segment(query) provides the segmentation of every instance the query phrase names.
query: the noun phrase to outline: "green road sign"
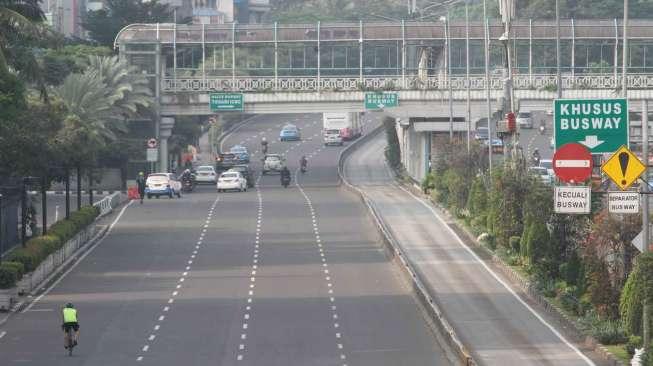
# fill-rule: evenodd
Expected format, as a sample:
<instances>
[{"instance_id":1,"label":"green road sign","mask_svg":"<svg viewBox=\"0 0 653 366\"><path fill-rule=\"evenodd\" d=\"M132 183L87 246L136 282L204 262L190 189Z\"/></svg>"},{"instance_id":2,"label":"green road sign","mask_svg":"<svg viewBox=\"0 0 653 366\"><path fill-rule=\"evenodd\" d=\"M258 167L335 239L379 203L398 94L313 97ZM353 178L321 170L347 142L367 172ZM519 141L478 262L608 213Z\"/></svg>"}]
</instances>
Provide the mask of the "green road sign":
<instances>
[{"instance_id":1,"label":"green road sign","mask_svg":"<svg viewBox=\"0 0 653 366\"><path fill-rule=\"evenodd\" d=\"M612 153L624 145L629 147L629 127L627 99L580 99L576 100L568 99L554 100L554 136L556 149L568 143L579 143L585 145L593 154Z\"/></svg>"},{"instance_id":2,"label":"green road sign","mask_svg":"<svg viewBox=\"0 0 653 366\"><path fill-rule=\"evenodd\" d=\"M211 111L243 111L243 93L210 93L210 107Z\"/></svg>"},{"instance_id":3,"label":"green road sign","mask_svg":"<svg viewBox=\"0 0 653 366\"><path fill-rule=\"evenodd\" d=\"M365 109L380 109L392 107L396 107L398 104L398 93L365 93Z\"/></svg>"}]
</instances>

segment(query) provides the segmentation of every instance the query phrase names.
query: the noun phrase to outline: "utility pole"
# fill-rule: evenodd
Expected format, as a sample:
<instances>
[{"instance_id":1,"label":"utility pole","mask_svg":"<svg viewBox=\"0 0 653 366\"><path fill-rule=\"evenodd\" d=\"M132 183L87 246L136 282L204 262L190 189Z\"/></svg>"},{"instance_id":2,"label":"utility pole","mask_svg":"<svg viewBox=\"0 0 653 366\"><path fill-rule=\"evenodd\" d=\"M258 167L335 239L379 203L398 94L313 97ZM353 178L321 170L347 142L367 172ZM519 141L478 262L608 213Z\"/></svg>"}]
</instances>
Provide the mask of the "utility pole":
<instances>
[{"instance_id":1,"label":"utility pole","mask_svg":"<svg viewBox=\"0 0 653 366\"><path fill-rule=\"evenodd\" d=\"M557 99L562 99L562 89L561 70L561 66L560 33L560 23L559 4L559 0L555 0L555 6L556 28L556 73L557 95Z\"/></svg>"},{"instance_id":2,"label":"utility pole","mask_svg":"<svg viewBox=\"0 0 653 366\"><path fill-rule=\"evenodd\" d=\"M628 49L628 37L627 32L628 20L629 0L624 0L623 30L623 34L622 67L622 97L627 99L627 73Z\"/></svg>"},{"instance_id":3,"label":"utility pole","mask_svg":"<svg viewBox=\"0 0 653 366\"><path fill-rule=\"evenodd\" d=\"M467 117L466 115L467 123L467 147L468 155L471 151L471 100L470 71L470 59L469 54L470 50L469 39L469 21L468 4L468 0L465 4L466 36L466 78L467 100Z\"/></svg>"},{"instance_id":4,"label":"utility pole","mask_svg":"<svg viewBox=\"0 0 653 366\"><path fill-rule=\"evenodd\" d=\"M446 55L445 59L446 65L446 72L447 76L446 79L448 86L448 94L449 116L449 132L450 142L453 142L454 133L453 132L453 107L452 94L451 69L451 48L450 44L449 23L449 13L447 9L446 19L444 17L445 45L445 49Z\"/></svg>"},{"instance_id":5,"label":"utility pole","mask_svg":"<svg viewBox=\"0 0 653 366\"><path fill-rule=\"evenodd\" d=\"M3 240L3 235L4 229L2 216L3 212L3 196L0 192L0 264L2 264L2 257L4 253Z\"/></svg>"},{"instance_id":6,"label":"utility pole","mask_svg":"<svg viewBox=\"0 0 653 366\"><path fill-rule=\"evenodd\" d=\"M648 181L648 160L649 148L648 143L649 139L648 124L648 102L645 98L642 102L642 154L646 167L643 175L644 183L642 186L642 230L643 253L649 250L650 237L649 228L649 198L647 193L649 192ZM643 334L644 348L648 350L650 343L650 334L649 313L650 307L646 300L647 295L645 293L643 307Z\"/></svg>"},{"instance_id":7,"label":"utility pole","mask_svg":"<svg viewBox=\"0 0 653 366\"><path fill-rule=\"evenodd\" d=\"M490 85L491 81L490 79L489 64L489 22L487 18L484 19L485 31L484 47L485 59L486 98L487 110L487 118L488 138L491 139L493 135L492 122L491 97ZM490 143L488 145L488 170L491 175L492 169L492 144L490 139Z\"/></svg>"}]
</instances>

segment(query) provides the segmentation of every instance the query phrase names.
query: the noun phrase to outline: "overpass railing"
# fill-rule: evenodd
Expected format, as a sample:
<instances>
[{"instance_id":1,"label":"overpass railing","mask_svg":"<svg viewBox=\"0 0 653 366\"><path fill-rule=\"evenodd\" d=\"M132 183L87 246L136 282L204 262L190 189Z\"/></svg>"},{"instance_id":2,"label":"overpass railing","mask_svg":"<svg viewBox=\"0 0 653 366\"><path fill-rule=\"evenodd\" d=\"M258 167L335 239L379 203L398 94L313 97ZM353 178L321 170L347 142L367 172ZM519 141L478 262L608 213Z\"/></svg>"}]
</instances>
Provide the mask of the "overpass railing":
<instances>
[{"instance_id":1,"label":"overpass railing","mask_svg":"<svg viewBox=\"0 0 653 366\"><path fill-rule=\"evenodd\" d=\"M246 92L296 92L341 91L398 90L447 90L450 82L452 90L466 90L468 86L472 90L485 90L487 81L484 75L473 75L468 78L464 76L431 76L425 77L401 76L329 77L215 77L197 78L162 78L162 91L171 93L184 92L233 91ZM621 77L613 74L575 74L577 75L562 75L562 89L619 89L621 84ZM550 90L556 91L556 74L534 74L532 75L514 75L513 80L514 89ZM653 74L632 74L627 77L628 89L646 89L653 88ZM489 80L491 89L502 89L504 84L504 78L499 76L491 76Z\"/></svg>"}]
</instances>

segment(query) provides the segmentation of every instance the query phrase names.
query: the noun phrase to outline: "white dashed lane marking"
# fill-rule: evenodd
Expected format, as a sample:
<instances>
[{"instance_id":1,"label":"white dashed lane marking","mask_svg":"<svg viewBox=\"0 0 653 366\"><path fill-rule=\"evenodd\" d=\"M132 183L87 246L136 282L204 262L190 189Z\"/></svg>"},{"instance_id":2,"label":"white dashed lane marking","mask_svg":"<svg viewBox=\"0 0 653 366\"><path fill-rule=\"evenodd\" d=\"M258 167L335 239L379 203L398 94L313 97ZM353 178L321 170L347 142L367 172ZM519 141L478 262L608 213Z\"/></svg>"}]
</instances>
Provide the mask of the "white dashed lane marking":
<instances>
[{"instance_id":1,"label":"white dashed lane marking","mask_svg":"<svg viewBox=\"0 0 653 366\"><path fill-rule=\"evenodd\" d=\"M210 208L206 218L203 222L202 230L199 239L196 243L195 250L192 251L190 258L195 258L198 253L198 250L203 241L204 236L207 230L208 225L210 224L213 211L218 202L219 198L216 198ZM171 306L174 302L174 297L179 296L179 289L182 287L180 283L175 286L176 290L171 293L171 298L167 299L167 304L162 309L163 312L167 313L171 311ZM150 342L154 341L158 335L156 334L161 328L161 323L165 321L165 315L159 315L157 322L154 327L154 332L149 335L147 339ZM178 283L184 282L189 273L193 261L189 260L185 269L178 281ZM141 348L142 352L148 352L150 348L150 344L148 343ZM143 361L144 356L140 355L136 358L136 361Z\"/></svg>"},{"instance_id":2,"label":"white dashed lane marking","mask_svg":"<svg viewBox=\"0 0 653 366\"><path fill-rule=\"evenodd\" d=\"M258 209L256 230L254 244L254 248L249 287L248 296L243 316L241 339L244 343L239 343L236 353L236 360L241 361L245 358L246 346L244 342L247 338L247 331L249 327L248 321L252 318L251 312L253 299L256 278L259 250L258 250L260 243L260 235L263 212L263 206L262 195L260 190L259 183L261 177L260 175L256 182L255 186L258 202Z\"/></svg>"}]
</instances>

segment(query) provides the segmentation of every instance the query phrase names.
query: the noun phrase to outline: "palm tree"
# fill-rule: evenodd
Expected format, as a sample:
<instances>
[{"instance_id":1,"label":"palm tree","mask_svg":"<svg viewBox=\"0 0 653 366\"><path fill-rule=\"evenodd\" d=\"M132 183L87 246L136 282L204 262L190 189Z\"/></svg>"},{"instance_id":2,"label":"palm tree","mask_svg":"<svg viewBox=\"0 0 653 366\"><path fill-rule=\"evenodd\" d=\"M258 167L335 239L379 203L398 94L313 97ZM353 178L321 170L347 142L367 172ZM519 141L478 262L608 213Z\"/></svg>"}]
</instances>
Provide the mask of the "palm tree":
<instances>
[{"instance_id":1,"label":"palm tree","mask_svg":"<svg viewBox=\"0 0 653 366\"><path fill-rule=\"evenodd\" d=\"M100 149L117 140L119 136L127 131L125 122L141 113L146 113L148 108L155 104L146 78L140 74L136 73L137 70L115 56L109 57L94 56L89 59L89 66L83 74L69 74L60 85L54 89L54 94L60 98L66 107L68 114L63 127L59 132L56 139L65 155L72 161L81 163L79 159L84 159L84 162L92 161Z\"/></svg>"},{"instance_id":2,"label":"palm tree","mask_svg":"<svg viewBox=\"0 0 653 366\"><path fill-rule=\"evenodd\" d=\"M37 38L41 34L43 29L39 25L45 18L37 0L0 0L0 71L7 71L7 60L6 55L8 48L13 45L20 44L27 38Z\"/></svg>"}]
</instances>

